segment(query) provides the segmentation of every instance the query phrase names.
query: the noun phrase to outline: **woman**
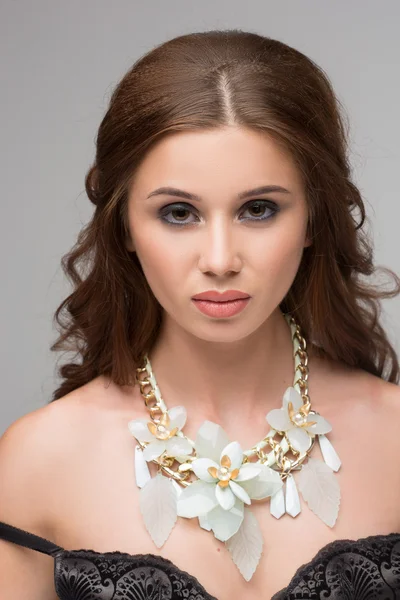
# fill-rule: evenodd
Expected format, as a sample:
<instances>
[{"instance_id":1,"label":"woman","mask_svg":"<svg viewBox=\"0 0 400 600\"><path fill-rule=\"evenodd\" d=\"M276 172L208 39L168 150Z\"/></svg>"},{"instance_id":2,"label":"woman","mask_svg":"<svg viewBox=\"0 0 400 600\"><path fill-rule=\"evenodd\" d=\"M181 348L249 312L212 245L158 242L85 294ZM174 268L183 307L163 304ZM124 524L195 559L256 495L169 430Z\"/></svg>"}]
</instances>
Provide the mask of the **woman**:
<instances>
[{"instance_id":1,"label":"woman","mask_svg":"<svg viewBox=\"0 0 400 600\"><path fill-rule=\"evenodd\" d=\"M393 272L394 289L384 292L360 277L375 274L371 244L363 230L365 211L360 192L351 180L343 113L326 74L306 56L281 42L252 33L230 30L184 35L164 43L141 58L117 85L98 133L96 160L86 176L86 193L97 208L63 265L75 288L55 313L62 331L52 350L76 350L78 359L61 366L62 381L49 404L19 419L7 430L0 443L0 576L4 598L22 599L211 598L399 598L400 515L397 498L400 491L398 424L400 416L398 359L379 321L380 300L400 293L400 280Z\"/></svg>"}]
</instances>

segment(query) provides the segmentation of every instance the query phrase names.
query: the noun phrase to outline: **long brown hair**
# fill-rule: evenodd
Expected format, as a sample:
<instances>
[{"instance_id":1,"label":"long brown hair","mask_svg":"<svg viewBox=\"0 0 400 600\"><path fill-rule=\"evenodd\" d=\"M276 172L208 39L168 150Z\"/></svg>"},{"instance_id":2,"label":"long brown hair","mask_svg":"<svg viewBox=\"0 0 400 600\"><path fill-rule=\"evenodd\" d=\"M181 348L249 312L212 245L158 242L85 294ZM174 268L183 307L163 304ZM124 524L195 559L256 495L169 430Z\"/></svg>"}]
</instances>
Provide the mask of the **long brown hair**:
<instances>
[{"instance_id":1,"label":"long brown hair","mask_svg":"<svg viewBox=\"0 0 400 600\"><path fill-rule=\"evenodd\" d=\"M60 335L50 350L74 351L75 357L58 369L62 382L53 395L50 403L102 374L120 385L134 385L134 373L144 353L149 352L158 335L162 316L162 308L151 291L136 255L126 250L127 222L127 194L132 177L149 148L163 137L179 131L215 128L228 125L241 126L266 133L289 150L303 177L309 210L308 233L314 242L304 250L302 261L290 290L280 305L282 312L293 314L302 329L303 336L318 354L364 370L392 382L398 382L400 372L398 358L380 323L381 299L394 297L400 293L400 278L387 268L381 267L395 283L392 290L384 290L361 276L371 277L379 270L373 263L373 246L363 227L367 219L361 193L352 181L348 155L348 118L324 70L299 51L279 41L253 33L235 29L193 33L177 37L157 46L138 60L115 87L97 135L95 159L85 178L86 193L96 207L92 219L81 231L72 250L62 258L63 270L74 286L72 293L58 307L54 317Z\"/></svg>"}]
</instances>

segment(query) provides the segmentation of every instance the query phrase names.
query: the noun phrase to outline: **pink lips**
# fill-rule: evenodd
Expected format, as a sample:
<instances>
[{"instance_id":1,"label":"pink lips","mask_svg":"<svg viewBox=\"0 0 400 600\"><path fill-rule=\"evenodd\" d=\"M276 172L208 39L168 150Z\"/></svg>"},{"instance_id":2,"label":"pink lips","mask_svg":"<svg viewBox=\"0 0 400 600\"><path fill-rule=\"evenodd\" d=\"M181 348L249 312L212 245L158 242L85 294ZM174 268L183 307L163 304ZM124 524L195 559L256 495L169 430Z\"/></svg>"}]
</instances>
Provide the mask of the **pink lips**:
<instances>
[{"instance_id":1,"label":"pink lips","mask_svg":"<svg viewBox=\"0 0 400 600\"><path fill-rule=\"evenodd\" d=\"M236 290L229 290L222 292L217 291L219 290L209 290L193 296L193 300L207 300L216 302L229 301L238 299L249 298L249 294Z\"/></svg>"},{"instance_id":2,"label":"pink lips","mask_svg":"<svg viewBox=\"0 0 400 600\"><path fill-rule=\"evenodd\" d=\"M197 308L203 313L209 316L218 317L227 317L232 316L242 311L248 303L251 297L246 293L235 290L229 290L222 293L212 290L195 295L192 299Z\"/></svg>"}]
</instances>

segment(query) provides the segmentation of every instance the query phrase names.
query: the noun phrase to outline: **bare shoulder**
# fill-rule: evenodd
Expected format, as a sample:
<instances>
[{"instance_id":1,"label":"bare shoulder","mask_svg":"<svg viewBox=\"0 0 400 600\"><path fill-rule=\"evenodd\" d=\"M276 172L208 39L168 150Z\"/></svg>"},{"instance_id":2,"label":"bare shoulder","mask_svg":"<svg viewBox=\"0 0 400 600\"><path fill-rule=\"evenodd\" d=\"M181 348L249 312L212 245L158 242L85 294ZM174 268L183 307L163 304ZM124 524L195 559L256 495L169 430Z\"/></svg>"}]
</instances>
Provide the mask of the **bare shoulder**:
<instances>
[{"instance_id":1,"label":"bare shoulder","mask_svg":"<svg viewBox=\"0 0 400 600\"><path fill-rule=\"evenodd\" d=\"M63 491L62 482L65 459L74 449L75 440L81 438L79 431L86 419L83 415L91 413L84 398L92 398L90 391L99 384L95 383L72 392L63 398L25 414L10 425L0 438L0 520L10 525L27 531L57 543L55 536L59 494ZM57 597L54 586L54 560L52 556L0 539L0 579L2 583L1 598L25 598L27 588L31 599L53 600Z\"/></svg>"},{"instance_id":2,"label":"bare shoulder","mask_svg":"<svg viewBox=\"0 0 400 600\"><path fill-rule=\"evenodd\" d=\"M359 398L360 406L368 408L372 417L378 416L388 422L392 422L397 428L396 417L400 417L400 386L364 371L359 370L354 373L354 381L355 385L359 384L360 393Z\"/></svg>"},{"instance_id":3,"label":"bare shoulder","mask_svg":"<svg viewBox=\"0 0 400 600\"><path fill-rule=\"evenodd\" d=\"M400 389L399 385L387 381L377 376L363 370L344 367L343 371L338 369L337 386L338 392L337 396L339 405L343 410L338 418L348 423L358 424L367 435L370 440L379 440L379 446L382 453L386 447L389 454L400 449L400 436L398 436L398 424L400 420Z\"/></svg>"},{"instance_id":4,"label":"bare shoulder","mask_svg":"<svg viewBox=\"0 0 400 600\"><path fill-rule=\"evenodd\" d=\"M348 400L354 405L373 402L378 410L380 407L384 410L388 409L390 404L400 407L400 386L385 380L360 368L351 367L344 363L327 358L313 357L313 371L310 372L310 382L315 377L318 383L318 387L332 388L339 397L341 401L345 402Z\"/></svg>"},{"instance_id":5,"label":"bare shoulder","mask_svg":"<svg viewBox=\"0 0 400 600\"><path fill-rule=\"evenodd\" d=\"M64 458L74 452L76 443L81 439L80 432L91 419L95 419L96 411L96 404L93 400L95 396L101 398L101 391L104 387L102 380L99 378L61 398L28 413L17 419L8 427L0 438L0 504L2 508L2 520L10 519L14 525L24 528L33 527L37 535L51 535L51 524L46 515L52 514L53 490L57 489L57 478L62 476L60 468Z\"/></svg>"},{"instance_id":6,"label":"bare shoulder","mask_svg":"<svg viewBox=\"0 0 400 600\"><path fill-rule=\"evenodd\" d=\"M125 410L132 412L132 392L125 392L104 376L100 376L62 397L24 415L12 423L0 438L1 458L9 457L14 467L19 466L17 461L21 460L22 464L26 464L27 452L31 461L39 461L42 466L46 465L50 468L57 465L62 458L79 449L79 444L96 429L100 421L109 423Z\"/></svg>"},{"instance_id":7,"label":"bare shoulder","mask_svg":"<svg viewBox=\"0 0 400 600\"><path fill-rule=\"evenodd\" d=\"M397 434L398 430L398 425L400 421L400 386L396 384L379 379L374 382L372 389L372 403L376 404L379 412L384 422L386 427L388 427L396 433L396 439L400 439Z\"/></svg>"},{"instance_id":8,"label":"bare shoulder","mask_svg":"<svg viewBox=\"0 0 400 600\"><path fill-rule=\"evenodd\" d=\"M56 400L27 413L15 421L9 426L1 437L2 447L10 447L22 442L25 448L29 444L29 450L46 455L50 457L54 455L54 450L61 442L63 433L71 433L71 425L76 426L85 412L89 412L90 408L94 408L95 404L89 402L95 389L101 390L100 377L85 385Z\"/></svg>"},{"instance_id":9,"label":"bare shoulder","mask_svg":"<svg viewBox=\"0 0 400 600\"><path fill-rule=\"evenodd\" d=\"M358 423L368 435L388 437L382 432L397 431L400 415L400 387L360 368L354 368L340 362L324 358L314 358L310 370L309 386L312 397L316 402L317 410L335 425L335 430L347 431L348 423ZM400 445L400 436L395 435L394 444L398 437Z\"/></svg>"}]
</instances>

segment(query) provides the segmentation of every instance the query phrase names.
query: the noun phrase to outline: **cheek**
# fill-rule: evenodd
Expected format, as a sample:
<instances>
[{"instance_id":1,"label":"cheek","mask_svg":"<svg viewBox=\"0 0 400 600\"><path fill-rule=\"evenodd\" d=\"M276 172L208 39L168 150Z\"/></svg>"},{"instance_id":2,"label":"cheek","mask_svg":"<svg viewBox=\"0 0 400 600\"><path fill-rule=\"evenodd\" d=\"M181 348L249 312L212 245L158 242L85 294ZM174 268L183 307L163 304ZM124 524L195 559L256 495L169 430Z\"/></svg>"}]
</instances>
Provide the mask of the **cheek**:
<instances>
[{"instance_id":1,"label":"cheek","mask_svg":"<svg viewBox=\"0 0 400 600\"><path fill-rule=\"evenodd\" d=\"M302 258L304 242L303 237L296 232L290 234L286 229L285 233L276 231L276 235L269 238L264 244L260 244L253 256L253 262L255 269L263 281L264 285L261 284L267 294L269 295L273 294L277 304L280 302L289 290L298 270Z\"/></svg>"},{"instance_id":2,"label":"cheek","mask_svg":"<svg viewBox=\"0 0 400 600\"><path fill-rule=\"evenodd\" d=\"M269 248L265 254L264 263L266 265L267 271L276 276L283 276L288 271L297 270L303 251L303 245L295 240L288 240L283 239L278 241L274 246Z\"/></svg>"},{"instance_id":3,"label":"cheek","mask_svg":"<svg viewBox=\"0 0 400 600\"><path fill-rule=\"evenodd\" d=\"M185 262L188 258L187 253L183 252L179 245L170 242L166 243L159 239L155 242L153 235L136 237L136 251L144 273L148 283L153 293L161 305L165 308L168 303L168 298L175 292L181 288L183 282L186 278L185 267Z\"/></svg>"}]
</instances>

